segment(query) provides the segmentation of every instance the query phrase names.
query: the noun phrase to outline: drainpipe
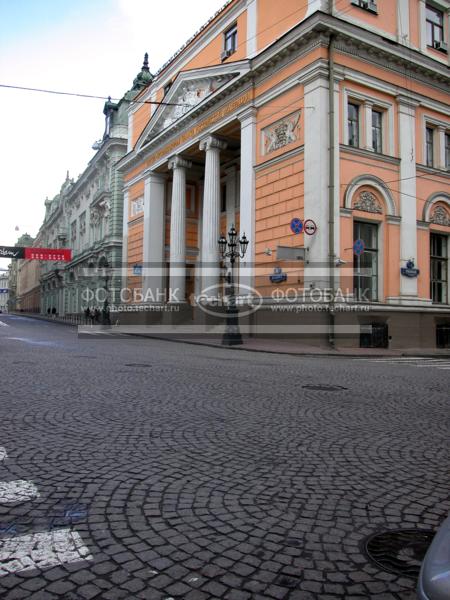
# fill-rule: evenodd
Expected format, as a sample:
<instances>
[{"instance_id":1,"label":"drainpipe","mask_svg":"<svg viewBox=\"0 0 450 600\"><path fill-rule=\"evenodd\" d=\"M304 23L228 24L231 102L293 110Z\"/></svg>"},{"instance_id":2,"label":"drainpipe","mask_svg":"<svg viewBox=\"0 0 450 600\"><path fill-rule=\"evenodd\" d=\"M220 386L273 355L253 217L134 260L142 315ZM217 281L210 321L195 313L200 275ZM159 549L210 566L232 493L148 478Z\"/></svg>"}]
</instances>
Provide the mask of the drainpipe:
<instances>
[{"instance_id":1,"label":"drainpipe","mask_svg":"<svg viewBox=\"0 0 450 600\"><path fill-rule=\"evenodd\" d=\"M334 210L335 182L335 141L334 118L335 114L334 91L334 51L335 39L333 34L330 35L328 52L329 56L329 181L328 216L329 261L329 284L330 292L329 315L329 343L332 349L335 347L335 307L334 303L335 297L335 280L334 276L335 262L334 246L335 242L334 227L335 229Z\"/></svg>"}]
</instances>

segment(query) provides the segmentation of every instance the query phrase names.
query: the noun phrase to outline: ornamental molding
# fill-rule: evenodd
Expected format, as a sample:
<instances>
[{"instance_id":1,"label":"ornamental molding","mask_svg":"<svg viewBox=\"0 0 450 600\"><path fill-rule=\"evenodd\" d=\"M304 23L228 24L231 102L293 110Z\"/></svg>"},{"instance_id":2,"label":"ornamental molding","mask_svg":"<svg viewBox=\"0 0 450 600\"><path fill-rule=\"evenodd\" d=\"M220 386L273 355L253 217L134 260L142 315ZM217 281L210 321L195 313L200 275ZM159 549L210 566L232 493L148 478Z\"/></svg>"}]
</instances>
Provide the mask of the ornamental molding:
<instances>
[{"instance_id":1,"label":"ornamental molding","mask_svg":"<svg viewBox=\"0 0 450 600\"><path fill-rule=\"evenodd\" d=\"M353 205L353 209L360 210L366 212L380 214L383 212L381 205L373 193L368 191L364 191L359 194L359 196Z\"/></svg>"},{"instance_id":2,"label":"ornamental molding","mask_svg":"<svg viewBox=\"0 0 450 600\"><path fill-rule=\"evenodd\" d=\"M261 133L261 139L262 153L266 155L287 145L298 140L299 136L300 125L299 124L301 111L299 110L279 120L264 128Z\"/></svg>"},{"instance_id":3,"label":"ornamental molding","mask_svg":"<svg viewBox=\"0 0 450 600\"><path fill-rule=\"evenodd\" d=\"M438 205L434 210L430 218L430 223L443 226L450 227L450 217L448 211L442 206Z\"/></svg>"}]
</instances>

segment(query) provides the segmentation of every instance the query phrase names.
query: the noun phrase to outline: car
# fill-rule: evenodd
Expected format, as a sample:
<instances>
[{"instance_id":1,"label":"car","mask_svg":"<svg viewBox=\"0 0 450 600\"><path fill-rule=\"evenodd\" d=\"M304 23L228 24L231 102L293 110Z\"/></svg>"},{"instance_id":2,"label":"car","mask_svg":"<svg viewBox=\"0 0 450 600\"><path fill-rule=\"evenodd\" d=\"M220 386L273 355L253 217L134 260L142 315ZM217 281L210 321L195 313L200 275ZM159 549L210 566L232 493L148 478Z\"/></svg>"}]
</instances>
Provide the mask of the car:
<instances>
[{"instance_id":1,"label":"car","mask_svg":"<svg viewBox=\"0 0 450 600\"><path fill-rule=\"evenodd\" d=\"M434 536L433 540L426 553L422 563L417 586L417 596L419 600L450 600L450 516L448 516L441 525Z\"/></svg>"}]
</instances>

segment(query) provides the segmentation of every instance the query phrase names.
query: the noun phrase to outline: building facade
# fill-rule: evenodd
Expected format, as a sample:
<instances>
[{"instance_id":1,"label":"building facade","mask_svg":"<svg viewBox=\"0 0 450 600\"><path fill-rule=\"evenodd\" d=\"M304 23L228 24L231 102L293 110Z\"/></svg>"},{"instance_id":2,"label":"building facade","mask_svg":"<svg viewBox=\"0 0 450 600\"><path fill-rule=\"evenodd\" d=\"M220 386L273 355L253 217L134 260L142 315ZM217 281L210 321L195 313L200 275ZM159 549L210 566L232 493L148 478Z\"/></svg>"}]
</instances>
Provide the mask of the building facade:
<instances>
[{"instance_id":1,"label":"building facade","mask_svg":"<svg viewBox=\"0 0 450 600\"><path fill-rule=\"evenodd\" d=\"M8 308L9 304L8 305L9 293L9 270L0 273L0 311L3 313L8 312Z\"/></svg>"},{"instance_id":2,"label":"building facade","mask_svg":"<svg viewBox=\"0 0 450 600\"><path fill-rule=\"evenodd\" d=\"M72 260L68 262L41 263L41 312L45 314L55 309L59 316L80 314L88 307L101 309L106 300L110 303L117 302L121 284L120 273L122 257L123 201L123 187L122 176L114 167L126 152L127 146L128 104L150 79L148 67L145 61L142 69L136 78L132 88L119 103L106 102L104 107L105 127L103 138L94 144L93 149L98 150L76 182L67 176L58 195L45 202L46 210L44 222L40 229L39 236L43 247L72 249Z\"/></svg>"},{"instance_id":3,"label":"building facade","mask_svg":"<svg viewBox=\"0 0 450 600\"><path fill-rule=\"evenodd\" d=\"M263 324L275 322L305 337L321 332L333 344L402 347L446 346L449 342L450 138L449 97L449 2L441 0L394 0L387 2L360 0L309 1L231 0L161 68L138 99L162 104L131 105L129 112L128 152L119 165L125 180L124 244L128 273L123 283L130 303L185 301L195 304L200 292L222 283L217 238L233 224L250 239L246 256L239 264L239 283L249 286L263 303L249 322L255 332L264 332Z\"/></svg>"}]
</instances>

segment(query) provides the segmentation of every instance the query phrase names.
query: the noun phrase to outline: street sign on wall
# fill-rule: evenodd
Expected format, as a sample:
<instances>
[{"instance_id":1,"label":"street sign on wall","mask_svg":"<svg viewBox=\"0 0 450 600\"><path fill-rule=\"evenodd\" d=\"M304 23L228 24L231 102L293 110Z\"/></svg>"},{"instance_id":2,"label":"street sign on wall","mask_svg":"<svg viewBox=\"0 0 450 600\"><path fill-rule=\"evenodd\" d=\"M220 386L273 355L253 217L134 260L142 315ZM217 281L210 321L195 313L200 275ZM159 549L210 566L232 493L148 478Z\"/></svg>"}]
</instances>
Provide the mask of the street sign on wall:
<instances>
[{"instance_id":1,"label":"street sign on wall","mask_svg":"<svg viewBox=\"0 0 450 600\"><path fill-rule=\"evenodd\" d=\"M304 223L304 232L308 235L313 235L315 234L317 230L317 226L315 222L311 219L307 219Z\"/></svg>"},{"instance_id":2,"label":"street sign on wall","mask_svg":"<svg viewBox=\"0 0 450 600\"><path fill-rule=\"evenodd\" d=\"M18 247L12 246L14 247L6 246L0 246L0 258L13 258L20 259L24 258L24 254L25 250L23 247Z\"/></svg>"},{"instance_id":3,"label":"street sign on wall","mask_svg":"<svg viewBox=\"0 0 450 600\"><path fill-rule=\"evenodd\" d=\"M26 259L50 261L58 261L67 262L72 260L72 250L65 248L61 249L57 248L46 248L6 246L0 246L0 258L22 259Z\"/></svg>"},{"instance_id":4,"label":"street sign on wall","mask_svg":"<svg viewBox=\"0 0 450 600\"><path fill-rule=\"evenodd\" d=\"M67 262L72 260L72 249L45 248L39 248L31 247L29 248L25 248L25 259L31 259L49 261L65 261Z\"/></svg>"}]
</instances>

